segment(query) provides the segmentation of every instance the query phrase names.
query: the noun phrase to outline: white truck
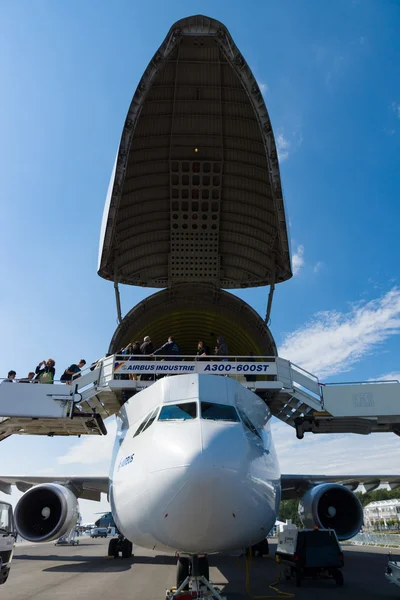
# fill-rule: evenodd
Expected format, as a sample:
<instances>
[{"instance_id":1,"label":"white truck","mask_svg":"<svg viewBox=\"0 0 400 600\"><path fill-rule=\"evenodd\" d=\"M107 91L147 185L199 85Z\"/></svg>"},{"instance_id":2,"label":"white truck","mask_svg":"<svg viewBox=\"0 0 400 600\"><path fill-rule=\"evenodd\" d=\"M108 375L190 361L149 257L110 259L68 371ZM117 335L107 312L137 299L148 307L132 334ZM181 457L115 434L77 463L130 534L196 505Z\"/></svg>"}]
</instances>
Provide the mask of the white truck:
<instances>
[{"instance_id":1,"label":"white truck","mask_svg":"<svg viewBox=\"0 0 400 600\"><path fill-rule=\"evenodd\" d=\"M0 585L6 582L8 578L16 539L16 533L14 525L12 506L6 502L0 501Z\"/></svg>"},{"instance_id":2,"label":"white truck","mask_svg":"<svg viewBox=\"0 0 400 600\"><path fill-rule=\"evenodd\" d=\"M93 538L102 537L106 538L108 534L108 528L106 527L92 527L90 531L90 537Z\"/></svg>"}]
</instances>

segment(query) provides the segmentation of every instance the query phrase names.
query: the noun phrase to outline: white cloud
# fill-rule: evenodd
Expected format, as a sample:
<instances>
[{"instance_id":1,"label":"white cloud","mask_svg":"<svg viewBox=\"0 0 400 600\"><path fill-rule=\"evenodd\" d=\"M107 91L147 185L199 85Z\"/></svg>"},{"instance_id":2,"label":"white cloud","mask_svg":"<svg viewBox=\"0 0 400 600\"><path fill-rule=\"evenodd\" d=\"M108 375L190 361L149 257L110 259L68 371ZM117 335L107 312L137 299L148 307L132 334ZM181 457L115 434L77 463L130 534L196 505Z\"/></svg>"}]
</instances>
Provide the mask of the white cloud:
<instances>
[{"instance_id":1,"label":"white cloud","mask_svg":"<svg viewBox=\"0 0 400 600\"><path fill-rule=\"evenodd\" d=\"M308 323L286 336L279 351L280 355L307 369L320 377L327 377L343 372L351 370L352 366L367 354L371 353L380 344L393 335L400 333L400 289L394 288L381 297L366 303L361 303L352 307L348 313L329 311L317 313Z\"/></svg>"},{"instance_id":2,"label":"white cloud","mask_svg":"<svg viewBox=\"0 0 400 600\"><path fill-rule=\"evenodd\" d=\"M107 473L111 458L116 432L116 421L107 422L107 428L108 432L107 436L87 436L70 447L66 454L58 457L59 464L73 464L102 465L101 470L102 473Z\"/></svg>"},{"instance_id":3,"label":"white cloud","mask_svg":"<svg viewBox=\"0 0 400 600\"><path fill-rule=\"evenodd\" d=\"M394 113L395 111L396 116L400 119L400 103L396 102L392 102L392 109Z\"/></svg>"},{"instance_id":4,"label":"white cloud","mask_svg":"<svg viewBox=\"0 0 400 600\"><path fill-rule=\"evenodd\" d=\"M381 376L372 378L368 381L391 381L395 380L400 381L400 372L391 372Z\"/></svg>"},{"instance_id":5,"label":"white cloud","mask_svg":"<svg viewBox=\"0 0 400 600\"><path fill-rule=\"evenodd\" d=\"M315 265L313 269L313 271L314 273L318 273L324 265L324 263L320 261L318 261Z\"/></svg>"},{"instance_id":6,"label":"white cloud","mask_svg":"<svg viewBox=\"0 0 400 600\"><path fill-rule=\"evenodd\" d=\"M305 474L340 474L347 475L356 474L363 475L376 473L393 474L399 474L400 452L400 445L395 445L396 439L393 433L378 433L365 436L353 434L331 434L327 435L306 433L303 440L297 440L294 429L283 423L275 421L272 427L273 437L282 473Z\"/></svg>"},{"instance_id":7,"label":"white cloud","mask_svg":"<svg viewBox=\"0 0 400 600\"><path fill-rule=\"evenodd\" d=\"M297 275L304 264L304 246L300 244L297 248L296 252L293 254L292 259L293 274L296 276Z\"/></svg>"},{"instance_id":8,"label":"white cloud","mask_svg":"<svg viewBox=\"0 0 400 600\"><path fill-rule=\"evenodd\" d=\"M265 96L268 92L269 91L269 87L266 83L260 82L258 83L259 87L259 88L263 96Z\"/></svg>"},{"instance_id":9,"label":"white cloud","mask_svg":"<svg viewBox=\"0 0 400 600\"><path fill-rule=\"evenodd\" d=\"M279 160L282 164L288 158L290 154L297 151L301 146L303 142L303 136L300 123L298 123L291 131L289 136L283 133L283 128L278 128L275 140Z\"/></svg>"},{"instance_id":10,"label":"white cloud","mask_svg":"<svg viewBox=\"0 0 400 600\"><path fill-rule=\"evenodd\" d=\"M282 132L280 132L277 136L276 141L276 145L278 153L279 161L282 162L286 160L288 158L289 154L290 143L284 136Z\"/></svg>"}]
</instances>

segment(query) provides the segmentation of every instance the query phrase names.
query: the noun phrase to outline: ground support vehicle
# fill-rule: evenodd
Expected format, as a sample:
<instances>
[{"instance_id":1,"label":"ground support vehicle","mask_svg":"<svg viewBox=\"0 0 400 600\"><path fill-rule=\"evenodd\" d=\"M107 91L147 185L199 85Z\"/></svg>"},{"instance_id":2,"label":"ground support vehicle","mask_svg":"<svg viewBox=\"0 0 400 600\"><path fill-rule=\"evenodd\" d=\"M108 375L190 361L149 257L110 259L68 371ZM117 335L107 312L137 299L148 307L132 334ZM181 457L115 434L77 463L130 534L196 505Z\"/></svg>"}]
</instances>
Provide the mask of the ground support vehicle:
<instances>
[{"instance_id":1,"label":"ground support vehicle","mask_svg":"<svg viewBox=\"0 0 400 600\"><path fill-rule=\"evenodd\" d=\"M2 501L0 504L0 585L6 582L9 576L16 538L16 532L14 528L13 513L11 504Z\"/></svg>"},{"instance_id":2,"label":"ground support vehicle","mask_svg":"<svg viewBox=\"0 0 400 600\"><path fill-rule=\"evenodd\" d=\"M338 586L342 586L344 582L342 570L344 564L343 555L335 531L316 528L312 529L298 530L293 525L285 528L279 533L276 554L276 561L282 564L281 575L287 579L294 577L296 582L296 586L300 587L304 577L321 578L333 578Z\"/></svg>"},{"instance_id":3,"label":"ground support vehicle","mask_svg":"<svg viewBox=\"0 0 400 600\"><path fill-rule=\"evenodd\" d=\"M388 563L386 569L385 576L388 581L400 587L400 562L392 560L392 558L390 554L389 553L389 558Z\"/></svg>"},{"instance_id":4,"label":"ground support vehicle","mask_svg":"<svg viewBox=\"0 0 400 600\"><path fill-rule=\"evenodd\" d=\"M106 527L95 527L91 529L90 533L90 537L93 538L102 537L106 538L108 534L108 528Z\"/></svg>"}]
</instances>

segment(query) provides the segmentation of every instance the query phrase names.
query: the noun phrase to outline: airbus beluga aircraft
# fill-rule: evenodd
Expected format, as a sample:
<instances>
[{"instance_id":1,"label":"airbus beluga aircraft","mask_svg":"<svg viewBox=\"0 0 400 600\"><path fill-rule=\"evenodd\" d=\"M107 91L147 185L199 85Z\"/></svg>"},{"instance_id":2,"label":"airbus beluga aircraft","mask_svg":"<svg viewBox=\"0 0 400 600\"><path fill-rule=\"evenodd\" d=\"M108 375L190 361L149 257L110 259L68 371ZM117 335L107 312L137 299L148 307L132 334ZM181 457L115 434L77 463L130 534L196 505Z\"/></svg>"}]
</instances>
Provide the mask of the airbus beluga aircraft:
<instances>
[{"instance_id":1,"label":"airbus beluga aircraft","mask_svg":"<svg viewBox=\"0 0 400 600\"><path fill-rule=\"evenodd\" d=\"M193 355L193 344L202 339L209 346L223 333L231 354L220 360L203 357L200 371L177 355L160 363L128 357L115 367L117 373L136 372L147 388L132 390L136 382L120 379L126 386L124 401L117 416L118 426L110 474L106 477L0 477L1 490L16 482L25 493L14 510L19 535L36 542L52 540L64 534L75 523L78 498L98 499L101 491L109 495L112 513L121 536L110 541L109 555L131 556L133 545L178 553L178 583L182 583L189 571L188 557L203 557L200 563L194 561L203 576L208 574L207 554L247 548L263 542L276 521L281 499L298 497L304 525L334 528L340 540L352 538L362 527L363 509L353 490L372 476L343 476L281 475L271 433L271 414L267 399L228 375L239 368L228 356L245 357L243 371L269 382L278 351L268 325L274 288L292 276L286 222L276 146L264 100L252 72L223 24L205 16L192 16L175 23L148 66L136 90L126 119L105 205L101 235L98 273L114 283L119 321L108 352L115 355L132 340L148 336L159 346L173 333L184 356ZM225 290L270 285L266 318L261 318L249 305ZM162 288L122 317L118 289L120 284ZM398 483L399 478L373 476L374 486L383 481ZM172 375L154 380L156 370Z\"/></svg>"}]
</instances>

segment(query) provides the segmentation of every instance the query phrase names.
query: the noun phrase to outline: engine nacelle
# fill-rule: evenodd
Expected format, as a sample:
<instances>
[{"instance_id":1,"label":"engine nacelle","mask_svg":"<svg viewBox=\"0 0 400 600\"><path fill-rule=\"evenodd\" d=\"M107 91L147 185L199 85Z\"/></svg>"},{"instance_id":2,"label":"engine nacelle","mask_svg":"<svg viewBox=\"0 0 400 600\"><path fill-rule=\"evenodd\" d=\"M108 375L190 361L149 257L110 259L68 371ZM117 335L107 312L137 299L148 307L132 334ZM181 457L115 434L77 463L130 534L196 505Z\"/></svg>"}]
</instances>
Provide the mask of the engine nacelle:
<instances>
[{"instance_id":1,"label":"engine nacelle","mask_svg":"<svg viewBox=\"0 0 400 600\"><path fill-rule=\"evenodd\" d=\"M42 542L55 540L67 533L75 525L79 515L77 498L70 489L60 484L50 483L35 486L26 492L17 503L14 514L16 528L21 537L32 542Z\"/></svg>"},{"instance_id":2,"label":"engine nacelle","mask_svg":"<svg viewBox=\"0 0 400 600\"><path fill-rule=\"evenodd\" d=\"M357 496L350 490L343 485L326 483L318 485L309 490L303 497L299 504L299 516L305 528L312 528L315 526L328 529L334 529L339 540L346 540L351 538L359 532L363 523L363 508Z\"/></svg>"}]
</instances>

